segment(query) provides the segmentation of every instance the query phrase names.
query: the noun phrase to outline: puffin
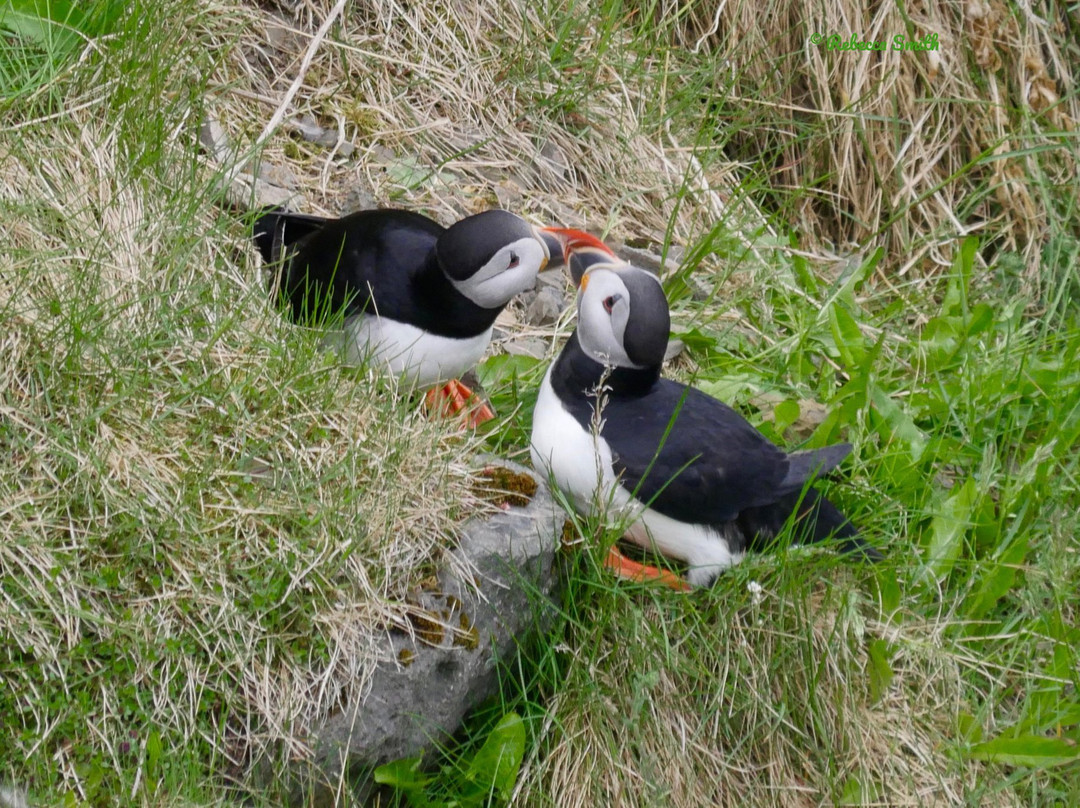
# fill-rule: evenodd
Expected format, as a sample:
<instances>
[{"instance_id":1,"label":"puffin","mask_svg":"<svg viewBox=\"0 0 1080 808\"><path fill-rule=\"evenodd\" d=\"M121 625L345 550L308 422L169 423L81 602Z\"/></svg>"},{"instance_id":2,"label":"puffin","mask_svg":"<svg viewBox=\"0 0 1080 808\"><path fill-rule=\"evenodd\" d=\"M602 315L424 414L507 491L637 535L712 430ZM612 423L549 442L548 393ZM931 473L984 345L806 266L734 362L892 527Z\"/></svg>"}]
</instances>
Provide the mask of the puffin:
<instances>
[{"instance_id":1,"label":"puffin","mask_svg":"<svg viewBox=\"0 0 1080 808\"><path fill-rule=\"evenodd\" d=\"M265 209L254 220L253 237L264 262L277 268L272 286L291 321L305 326L333 326L329 342L338 343L349 363L377 360L391 373L418 387L440 386L427 393L429 407L442 397L452 412L466 410L466 422L473 427L494 416L483 402L467 410L473 392L457 379L479 361L490 342L495 318L515 295L532 287L540 270L563 263L563 245L585 235L569 229L539 227L506 210L493 209L467 217L446 228L426 216L402 209L370 209L333 219L276 209Z\"/></svg>"},{"instance_id":2,"label":"puffin","mask_svg":"<svg viewBox=\"0 0 1080 808\"><path fill-rule=\"evenodd\" d=\"M654 579L680 590L710 585L722 571L742 559L748 550L764 550L791 520L798 540L809 543L834 538L842 552L857 552L874 561L882 555L862 539L856 527L811 484L840 464L853 448L847 443L788 453L771 442L730 406L693 387L660 376L671 323L667 300L658 276L621 261L593 238L580 262L577 327L544 377L534 410L530 447L534 468L547 476L579 513L605 512L626 527L625 538L688 565L685 577L626 559L614 546L604 563L618 575L637 580Z\"/></svg>"}]
</instances>

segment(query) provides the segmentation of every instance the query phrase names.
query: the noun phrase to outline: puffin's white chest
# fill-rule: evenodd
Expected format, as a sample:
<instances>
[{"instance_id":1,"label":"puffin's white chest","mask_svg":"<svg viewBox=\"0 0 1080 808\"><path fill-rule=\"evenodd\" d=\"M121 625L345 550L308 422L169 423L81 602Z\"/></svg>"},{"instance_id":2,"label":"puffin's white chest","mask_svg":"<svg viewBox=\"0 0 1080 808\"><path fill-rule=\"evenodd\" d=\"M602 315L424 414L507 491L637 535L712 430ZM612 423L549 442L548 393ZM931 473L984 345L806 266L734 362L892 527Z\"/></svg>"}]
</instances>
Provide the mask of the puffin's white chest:
<instances>
[{"instance_id":1,"label":"puffin's white chest","mask_svg":"<svg viewBox=\"0 0 1080 808\"><path fill-rule=\"evenodd\" d=\"M543 475L550 475L558 488L566 494L577 511L588 513L598 506L606 503L613 488L617 487L610 448L603 438L582 427L568 410L564 408L551 385L552 366L546 374L541 386L534 412L530 447L534 468Z\"/></svg>"},{"instance_id":2,"label":"puffin's white chest","mask_svg":"<svg viewBox=\"0 0 1080 808\"><path fill-rule=\"evenodd\" d=\"M411 325L375 315L362 314L347 319L342 336L347 361L357 363L365 361L384 364L391 374L403 377L406 381L421 387L431 386L439 382L457 378L479 362L491 340L492 327L476 336L462 339L450 338L429 333Z\"/></svg>"},{"instance_id":3,"label":"puffin's white chest","mask_svg":"<svg viewBox=\"0 0 1080 808\"><path fill-rule=\"evenodd\" d=\"M666 556L687 562L691 566L686 576L692 585L702 585L712 580L719 572L740 560L744 553L732 553L727 537L710 526L677 521L648 507L620 484L613 467L611 447L604 438L585 429L561 403L550 383L550 367L541 387L534 413L530 448L534 468L543 475L549 475L577 511L586 515L603 511L609 524L622 524L627 538L646 548L655 550Z\"/></svg>"}]
</instances>

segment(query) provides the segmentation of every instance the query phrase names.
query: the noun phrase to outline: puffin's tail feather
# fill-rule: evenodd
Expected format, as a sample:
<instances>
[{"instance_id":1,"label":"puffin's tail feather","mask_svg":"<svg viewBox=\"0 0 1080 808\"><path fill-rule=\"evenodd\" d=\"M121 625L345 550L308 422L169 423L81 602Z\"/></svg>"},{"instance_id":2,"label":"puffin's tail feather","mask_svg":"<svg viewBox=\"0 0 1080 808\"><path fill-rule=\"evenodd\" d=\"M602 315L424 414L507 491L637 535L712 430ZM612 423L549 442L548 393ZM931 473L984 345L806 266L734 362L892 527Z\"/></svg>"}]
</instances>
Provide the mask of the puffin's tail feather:
<instances>
[{"instance_id":1,"label":"puffin's tail feather","mask_svg":"<svg viewBox=\"0 0 1080 808\"><path fill-rule=\"evenodd\" d=\"M863 539L855 525L830 501L814 489L809 489L786 495L770 505L744 510L739 516L739 523L744 535L751 537L750 548L756 550L765 549L781 532L789 519L794 519L793 534L796 542L807 543L816 543L831 539L835 540L842 554L859 554L869 561L876 562L883 559L882 553Z\"/></svg>"},{"instance_id":2,"label":"puffin's tail feather","mask_svg":"<svg viewBox=\"0 0 1080 808\"><path fill-rule=\"evenodd\" d=\"M328 220L324 217L290 212L280 207L269 207L263 209L253 223L253 238L265 263L272 264L280 260L285 247L289 246L322 227Z\"/></svg>"},{"instance_id":3,"label":"puffin's tail feather","mask_svg":"<svg viewBox=\"0 0 1080 808\"><path fill-rule=\"evenodd\" d=\"M789 468L787 474L780 485L780 489L787 492L800 491L808 483L833 470L851 453L852 446L846 442L821 448L794 452L788 455Z\"/></svg>"},{"instance_id":4,"label":"puffin's tail feather","mask_svg":"<svg viewBox=\"0 0 1080 808\"><path fill-rule=\"evenodd\" d=\"M261 211L253 223L253 238L263 260L265 264L275 263L275 242L277 238L281 216L284 211L280 208L266 208Z\"/></svg>"}]
</instances>

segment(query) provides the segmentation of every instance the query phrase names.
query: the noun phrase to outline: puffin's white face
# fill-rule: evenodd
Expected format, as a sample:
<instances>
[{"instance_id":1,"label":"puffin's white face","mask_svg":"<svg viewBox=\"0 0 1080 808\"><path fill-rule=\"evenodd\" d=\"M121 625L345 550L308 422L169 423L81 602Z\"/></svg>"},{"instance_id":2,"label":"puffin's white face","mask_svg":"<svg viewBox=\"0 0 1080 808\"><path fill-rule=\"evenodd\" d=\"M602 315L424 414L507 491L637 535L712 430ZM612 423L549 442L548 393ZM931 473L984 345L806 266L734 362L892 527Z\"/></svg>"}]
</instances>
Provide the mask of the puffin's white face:
<instances>
[{"instance_id":1,"label":"puffin's white face","mask_svg":"<svg viewBox=\"0 0 1080 808\"><path fill-rule=\"evenodd\" d=\"M456 289L475 304L484 308L501 308L516 295L532 287L538 273L548 264L549 256L545 244L538 234L519 239L499 249L475 274L464 280L451 280Z\"/></svg>"},{"instance_id":2,"label":"puffin's white face","mask_svg":"<svg viewBox=\"0 0 1080 808\"><path fill-rule=\"evenodd\" d=\"M602 265L594 265L581 279L578 297L578 315L577 332L579 341L586 354L599 363L617 367L635 368L640 367L630 359L625 348L626 329L630 318L630 292L612 264L611 270Z\"/></svg>"},{"instance_id":3,"label":"puffin's white face","mask_svg":"<svg viewBox=\"0 0 1080 808\"><path fill-rule=\"evenodd\" d=\"M666 297L659 277L626 263L593 264L581 279L578 297L578 314L577 337L584 352L598 363L623 368L659 370L662 364L670 329L670 316Z\"/></svg>"}]
</instances>

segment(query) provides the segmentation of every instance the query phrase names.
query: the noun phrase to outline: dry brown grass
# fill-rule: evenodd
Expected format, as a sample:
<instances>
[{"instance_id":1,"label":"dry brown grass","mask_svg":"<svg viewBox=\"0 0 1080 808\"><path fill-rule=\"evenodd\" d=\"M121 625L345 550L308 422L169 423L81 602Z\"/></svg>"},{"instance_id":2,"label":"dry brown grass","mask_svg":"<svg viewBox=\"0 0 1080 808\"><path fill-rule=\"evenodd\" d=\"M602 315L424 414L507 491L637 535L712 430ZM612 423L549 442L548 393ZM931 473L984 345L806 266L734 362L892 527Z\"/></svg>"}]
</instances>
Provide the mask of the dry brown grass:
<instances>
[{"instance_id":1,"label":"dry brown grass","mask_svg":"<svg viewBox=\"0 0 1080 808\"><path fill-rule=\"evenodd\" d=\"M542 736L544 752L526 768L518 790L519 804L545 806L783 806L790 808L828 804L911 806L966 804L985 774L981 766L958 762L940 742L954 732L952 716L964 711L962 678L965 667L980 661L958 659L940 636L941 626L912 619L901 624L878 623L861 617L856 600L835 590L783 602L766 582L762 600L735 594L716 611L685 603L674 616L668 605L638 601L625 604L639 619L638 626L593 615L601 627L584 627L585 640L568 663L567 688L552 700ZM901 651L892 660L894 678L877 701L869 697L864 645L871 637L885 638ZM980 805L1022 805L1012 794L991 792L982 796Z\"/></svg>"},{"instance_id":2,"label":"dry brown grass","mask_svg":"<svg viewBox=\"0 0 1080 808\"><path fill-rule=\"evenodd\" d=\"M790 223L812 243L845 251L882 244L888 253L880 271L885 275L921 277L949 268L960 235L978 233L993 247L986 259L1007 250L1021 254L1029 282L1039 284L1041 252L1053 231L1049 221L1055 205L1076 205L1080 63L1080 17L1065 4L1011 5L996 0L944 3L860 3L847 0L789 3L736 0L718 5L692 4L677 38L682 44L715 52L729 61L737 77L728 104L747 109L738 141L744 153L763 155L768 184L781 189L808 189L788 215ZM898 33L911 40L937 33L940 45L938 52L831 52L808 41L813 33L889 41ZM1061 189L1055 199L1042 196L1041 185ZM688 8L682 4L664 3L665 14Z\"/></svg>"},{"instance_id":3,"label":"dry brown grass","mask_svg":"<svg viewBox=\"0 0 1080 808\"><path fill-rule=\"evenodd\" d=\"M301 204L335 212L372 200L424 208L446 222L497 203L551 223L588 227L614 238L690 244L721 220L749 244L767 220L735 187L749 175L768 211L777 191L788 200L778 212L800 235L803 250L823 261L881 245L887 252L877 271L883 279L934 276L951 264L959 237L970 232L985 235L984 263L1005 252L1016 252L1034 286L1053 217L1075 202L1077 137L1080 103L1074 64L1080 64L1080 46L1069 44L1065 11L1041 19L1035 11L1010 13L1001 2L913 6L902 13L897 4L766 4L738 1L717 6L663 3L656 29L670 32L678 58L727 66L712 86L703 86L701 106L722 105L717 123L728 153L707 146L693 150L695 120L687 115L668 123L657 117L658 95L682 79L663 49L645 55L624 28L645 12L628 8L605 20L602 6L577 9L569 35L538 10L494 3L412 6L378 1L346 14L342 28L316 57L294 106L295 116L309 113L359 151L350 160L284 135L271 139L263 160L296 171ZM211 107L238 143L250 142L292 79L303 50L326 8L303 3L293 12L244 9L245 31L218 71L220 88ZM814 32L881 40L939 34L938 52L831 53L808 42ZM415 187L403 187L395 167L401 160L433 176ZM1042 187L1063 188L1057 199L1042 198ZM707 255L703 272L718 267Z\"/></svg>"},{"instance_id":4,"label":"dry brown grass","mask_svg":"<svg viewBox=\"0 0 1080 808\"><path fill-rule=\"evenodd\" d=\"M589 227L621 238L640 237L662 242L670 219L676 241L689 241L712 216L708 205L685 205L676 216L674 194L692 162L672 137L658 139L642 132L639 111L654 86L631 75L621 76L617 65L600 64L593 89L572 102L562 100L566 77L589 69L600 33L588 26L582 39L570 44L582 64L553 67L546 53L556 33L535 9L508 7L500 3L407 5L380 1L355 8L315 59L295 105L294 115L311 114L358 150L350 160L336 159L333 151L280 134L263 153L264 163L290 166L303 188L301 204L335 212L355 206L358 197L423 209L445 222L494 205L508 206L540 221ZM308 3L292 14L240 7L245 30L219 69L211 109L238 144L251 141L292 79L297 60L321 18ZM416 188L403 185L394 168L403 161L434 175ZM533 72L552 72L558 81L535 78Z\"/></svg>"},{"instance_id":5,"label":"dry brown grass","mask_svg":"<svg viewBox=\"0 0 1080 808\"><path fill-rule=\"evenodd\" d=\"M107 768L120 773L153 731L169 743L205 747L235 776L263 755L303 755L305 729L343 702L359 699L389 626L402 623L406 594L437 560L463 518L487 508L472 492L471 440L418 411L385 380L337 366L272 310L245 236L224 231L218 210L132 170L107 104L94 103L55 126L23 126L0 156L0 193L6 213L0 222L0 305L6 328L0 343L0 443L6 459L0 475L0 574L0 635L21 664L4 670L5 687L22 694L20 721L38 729L21 741L27 760L52 760L61 781L86 800L86 743L99 750ZM174 144L161 144L163 163L185 159ZM62 709L49 694L58 685L72 706ZM17 735L12 714L5 715L5 744Z\"/></svg>"}]
</instances>

